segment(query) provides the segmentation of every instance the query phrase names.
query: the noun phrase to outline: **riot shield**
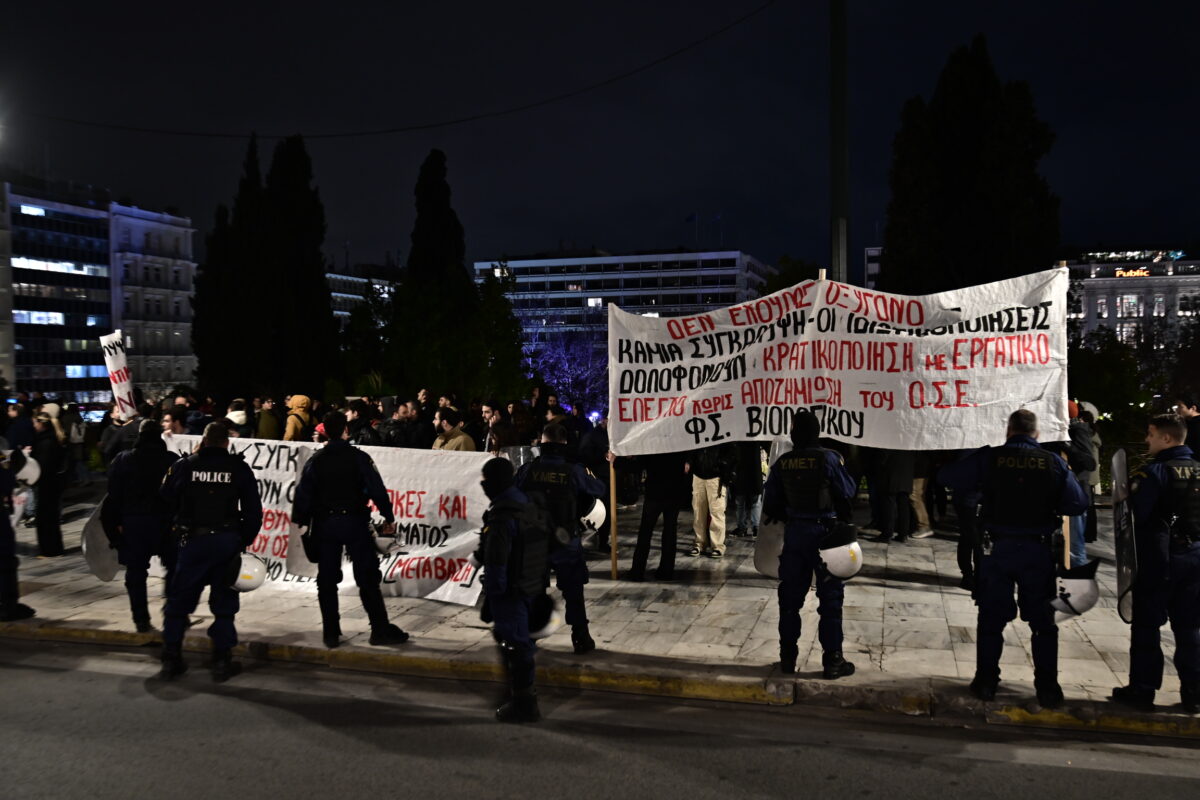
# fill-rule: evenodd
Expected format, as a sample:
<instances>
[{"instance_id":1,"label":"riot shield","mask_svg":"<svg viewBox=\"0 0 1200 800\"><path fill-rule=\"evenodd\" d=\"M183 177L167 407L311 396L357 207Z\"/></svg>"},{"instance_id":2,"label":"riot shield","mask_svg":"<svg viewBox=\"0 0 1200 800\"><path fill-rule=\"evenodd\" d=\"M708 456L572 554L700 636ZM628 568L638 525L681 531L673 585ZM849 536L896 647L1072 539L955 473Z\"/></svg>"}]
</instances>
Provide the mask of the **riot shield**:
<instances>
[{"instance_id":1,"label":"riot shield","mask_svg":"<svg viewBox=\"0 0 1200 800\"><path fill-rule=\"evenodd\" d=\"M754 566L759 573L770 578L779 579L779 559L783 550L785 526L783 522L774 521L768 522L764 521L760 526L758 536L755 543Z\"/></svg>"},{"instance_id":2,"label":"riot shield","mask_svg":"<svg viewBox=\"0 0 1200 800\"><path fill-rule=\"evenodd\" d=\"M1116 559L1118 611L1121 619L1127 623L1132 623L1132 590L1137 572L1137 556L1126 452L1122 448L1114 454L1112 461L1112 494L1114 521L1114 547Z\"/></svg>"},{"instance_id":3,"label":"riot shield","mask_svg":"<svg viewBox=\"0 0 1200 800\"><path fill-rule=\"evenodd\" d=\"M104 502L103 499L92 512L84 526L81 538L81 545L86 564L93 575L103 581L112 581L121 569L116 549L112 547L103 527L101 513Z\"/></svg>"}]
</instances>

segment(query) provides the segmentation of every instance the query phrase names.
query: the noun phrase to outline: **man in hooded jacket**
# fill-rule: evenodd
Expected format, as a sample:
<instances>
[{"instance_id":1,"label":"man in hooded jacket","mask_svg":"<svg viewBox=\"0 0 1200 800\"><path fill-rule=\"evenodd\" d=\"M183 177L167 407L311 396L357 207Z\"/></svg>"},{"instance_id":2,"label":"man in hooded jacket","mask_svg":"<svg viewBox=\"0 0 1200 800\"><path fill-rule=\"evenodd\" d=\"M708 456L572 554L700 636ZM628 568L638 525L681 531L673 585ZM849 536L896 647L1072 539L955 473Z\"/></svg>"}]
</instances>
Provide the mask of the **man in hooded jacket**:
<instances>
[{"instance_id":1,"label":"man in hooded jacket","mask_svg":"<svg viewBox=\"0 0 1200 800\"><path fill-rule=\"evenodd\" d=\"M288 402L288 413L286 419L285 433L283 439L287 441L311 441L310 437L306 437L306 433L314 427L311 412L311 401L309 397L304 395L293 395Z\"/></svg>"}]
</instances>

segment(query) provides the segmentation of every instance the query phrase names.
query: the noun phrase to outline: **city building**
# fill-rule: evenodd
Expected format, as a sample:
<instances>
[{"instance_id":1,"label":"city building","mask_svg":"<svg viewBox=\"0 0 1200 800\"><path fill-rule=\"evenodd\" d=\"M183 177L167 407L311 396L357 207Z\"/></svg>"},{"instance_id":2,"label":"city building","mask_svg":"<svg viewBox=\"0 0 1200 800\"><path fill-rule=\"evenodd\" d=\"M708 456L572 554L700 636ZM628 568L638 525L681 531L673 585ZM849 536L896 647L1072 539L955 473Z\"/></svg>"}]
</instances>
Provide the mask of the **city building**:
<instances>
[{"instance_id":1,"label":"city building","mask_svg":"<svg viewBox=\"0 0 1200 800\"><path fill-rule=\"evenodd\" d=\"M1200 314L1200 261L1187 259L1181 250L1147 250L1085 253L1080 260L1067 263L1071 276L1070 308L1068 315L1076 335L1084 336L1102 327L1112 328L1123 342L1133 344L1146 326L1153 324L1168 337L1183 323Z\"/></svg>"},{"instance_id":2,"label":"city building","mask_svg":"<svg viewBox=\"0 0 1200 800\"><path fill-rule=\"evenodd\" d=\"M195 365L190 339L190 299L196 266L192 259L192 228L189 218L144 210L114 201L106 190L65 182L49 181L5 168L0 177L0 372L10 392L23 391L89 404L111 400L111 387L98 341L101 336L122 328L129 346L128 361L135 382L151 391L191 380Z\"/></svg>"},{"instance_id":3,"label":"city building","mask_svg":"<svg viewBox=\"0 0 1200 800\"><path fill-rule=\"evenodd\" d=\"M11 391L37 392L85 402L101 401L112 397L98 338L112 330L109 248L109 197L105 191L65 184L13 180L4 182L0 228L5 231L0 251L0 288L11 300L11 334L0 340L0 366Z\"/></svg>"},{"instance_id":4,"label":"city building","mask_svg":"<svg viewBox=\"0 0 1200 800\"><path fill-rule=\"evenodd\" d=\"M864 254L864 263L863 284L864 288L871 290L875 289L878 281L881 267L882 247L866 247Z\"/></svg>"},{"instance_id":5,"label":"city building","mask_svg":"<svg viewBox=\"0 0 1200 800\"><path fill-rule=\"evenodd\" d=\"M351 311L368 300L372 291L377 289L382 297L389 297L400 277L400 267L389 259L385 265L365 264L347 264L341 267L331 266L331 271L326 273L326 279L329 286L334 315L340 327L344 327L350 316Z\"/></svg>"},{"instance_id":6,"label":"city building","mask_svg":"<svg viewBox=\"0 0 1200 800\"><path fill-rule=\"evenodd\" d=\"M127 359L134 381L150 394L160 394L178 383L191 383L196 366L191 344L191 297L197 265L193 260L192 246L194 229L189 218L114 203L110 206L112 283L112 315L123 333L128 350Z\"/></svg>"},{"instance_id":7,"label":"city building","mask_svg":"<svg viewBox=\"0 0 1200 800\"><path fill-rule=\"evenodd\" d=\"M488 273L511 278L514 287L508 295L524 331L526 354L532 360L549 341L571 336L585 337L597 349L607 349L607 306L612 303L629 312L651 316L682 316L726 306L756 297L774 268L741 251L692 252L678 250L618 255L592 250L554 253L496 261L474 262L475 280L480 283Z\"/></svg>"}]
</instances>

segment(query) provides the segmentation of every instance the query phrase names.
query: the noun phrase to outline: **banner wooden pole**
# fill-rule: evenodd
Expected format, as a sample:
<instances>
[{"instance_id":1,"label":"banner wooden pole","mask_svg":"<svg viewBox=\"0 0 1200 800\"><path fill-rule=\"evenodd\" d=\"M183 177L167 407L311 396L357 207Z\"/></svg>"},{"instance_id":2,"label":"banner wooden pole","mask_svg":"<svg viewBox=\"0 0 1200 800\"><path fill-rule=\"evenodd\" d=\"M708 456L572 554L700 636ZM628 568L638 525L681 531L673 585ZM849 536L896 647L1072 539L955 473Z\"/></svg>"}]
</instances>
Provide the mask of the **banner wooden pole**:
<instances>
[{"instance_id":1,"label":"banner wooden pole","mask_svg":"<svg viewBox=\"0 0 1200 800\"><path fill-rule=\"evenodd\" d=\"M615 460L609 462L610 494L609 514L610 520L611 579L615 581L618 577L618 553L617 530L617 494Z\"/></svg>"},{"instance_id":2,"label":"banner wooden pole","mask_svg":"<svg viewBox=\"0 0 1200 800\"><path fill-rule=\"evenodd\" d=\"M1071 518L1064 515L1062 526L1064 542L1063 565L1065 570L1071 570Z\"/></svg>"},{"instance_id":3,"label":"banner wooden pole","mask_svg":"<svg viewBox=\"0 0 1200 800\"><path fill-rule=\"evenodd\" d=\"M823 281L827 279L827 269L819 269L817 281Z\"/></svg>"}]
</instances>

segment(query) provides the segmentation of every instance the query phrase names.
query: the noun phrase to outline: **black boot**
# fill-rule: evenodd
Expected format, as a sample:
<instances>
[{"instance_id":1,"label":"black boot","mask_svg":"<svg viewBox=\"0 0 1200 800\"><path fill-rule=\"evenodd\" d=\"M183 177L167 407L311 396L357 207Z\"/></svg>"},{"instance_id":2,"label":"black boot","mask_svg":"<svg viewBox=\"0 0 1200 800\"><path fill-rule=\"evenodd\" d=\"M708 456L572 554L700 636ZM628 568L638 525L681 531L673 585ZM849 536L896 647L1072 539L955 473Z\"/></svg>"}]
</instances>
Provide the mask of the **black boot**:
<instances>
[{"instance_id":1,"label":"black boot","mask_svg":"<svg viewBox=\"0 0 1200 800\"><path fill-rule=\"evenodd\" d=\"M239 674L242 670L242 665L232 659L231 651L226 649L213 651L211 671L214 682L222 683Z\"/></svg>"},{"instance_id":2,"label":"black boot","mask_svg":"<svg viewBox=\"0 0 1200 800\"><path fill-rule=\"evenodd\" d=\"M540 710L538 706L536 691L532 686L519 690L513 690L511 698L497 709L495 713L496 719L501 722L512 723L519 723L536 722L541 719Z\"/></svg>"},{"instance_id":3,"label":"black boot","mask_svg":"<svg viewBox=\"0 0 1200 800\"><path fill-rule=\"evenodd\" d=\"M990 702L994 700L997 692L999 679L995 676L987 675L977 672L969 686L969 690L976 698L986 702Z\"/></svg>"},{"instance_id":4,"label":"black boot","mask_svg":"<svg viewBox=\"0 0 1200 800\"><path fill-rule=\"evenodd\" d=\"M397 626L391 623L387 623L381 626L373 627L369 641L370 645L387 645L402 644L408 641L409 635Z\"/></svg>"},{"instance_id":5,"label":"black boot","mask_svg":"<svg viewBox=\"0 0 1200 800\"><path fill-rule=\"evenodd\" d=\"M1181 686L1181 708L1184 713L1195 714L1200 713L1200 692L1193 688Z\"/></svg>"},{"instance_id":6,"label":"black boot","mask_svg":"<svg viewBox=\"0 0 1200 800\"><path fill-rule=\"evenodd\" d=\"M796 670L796 665L798 657L798 646L794 643L790 645L781 643L780 650L780 669L783 674L794 674Z\"/></svg>"},{"instance_id":7,"label":"black boot","mask_svg":"<svg viewBox=\"0 0 1200 800\"><path fill-rule=\"evenodd\" d=\"M323 642L326 648L332 649L337 648L340 644L340 639L341 635L340 624L336 623L330 625L323 625Z\"/></svg>"},{"instance_id":8,"label":"black boot","mask_svg":"<svg viewBox=\"0 0 1200 800\"><path fill-rule=\"evenodd\" d=\"M1064 695L1060 685L1056 679L1051 679L1039 681L1035 677L1035 688L1037 700L1040 706L1045 709L1055 709L1061 706L1064 702Z\"/></svg>"},{"instance_id":9,"label":"black boot","mask_svg":"<svg viewBox=\"0 0 1200 800\"><path fill-rule=\"evenodd\" d=\"M826 679L835 679L854 674L855 668L853 664L845 660L841 651L830 651L824 653L822 658L823 670L823 677Z\"/></svg>"},{"instance_id":10,"label":"black boot","mask_svg":"<svg viewBox=\"0 0 1200 800\"><path fill-rule=\"evenodd\" d=\"M574 626L572 632L571 638L575 654L581 655L590 652L596 648L595 642L590 635L588 626L586 625Z\"/></svg>"},{"instance_id":11,"label":"black boot","mask_svg":"<svg viewBox=\"0 0 1200 800\"><path fill-rule=\"evenodd\" d=\"M33 609L19 602L18 560L15 556L10 558L0 559L0 621L17 621L30 618L35 614Z\"/></svg>"},{"instance_id":12,"label":"black boot","mask_svg":"<svg viewBox=\"0 0 1200 800\"><path fill-rule=\"evenodd\" d=\"M1130 685L1114 688L1111 693L1110 697L1113 702L1141 711L1150 712L1154 711L1154 702L1155 690L1144 689Z\"/></svg>"},{"instance_id":13,"label":"black boot","mask_svg":"<svg viewBox=\"0 0 1200 800\"><path fill-rule=\"evenodd\" d=\"M187 671L187 664L182 658L181 643L170 644L164 643L161 659L162 664L159 675L162 680L170 681L183 674Z\"/></svg>"}]
</instances>

